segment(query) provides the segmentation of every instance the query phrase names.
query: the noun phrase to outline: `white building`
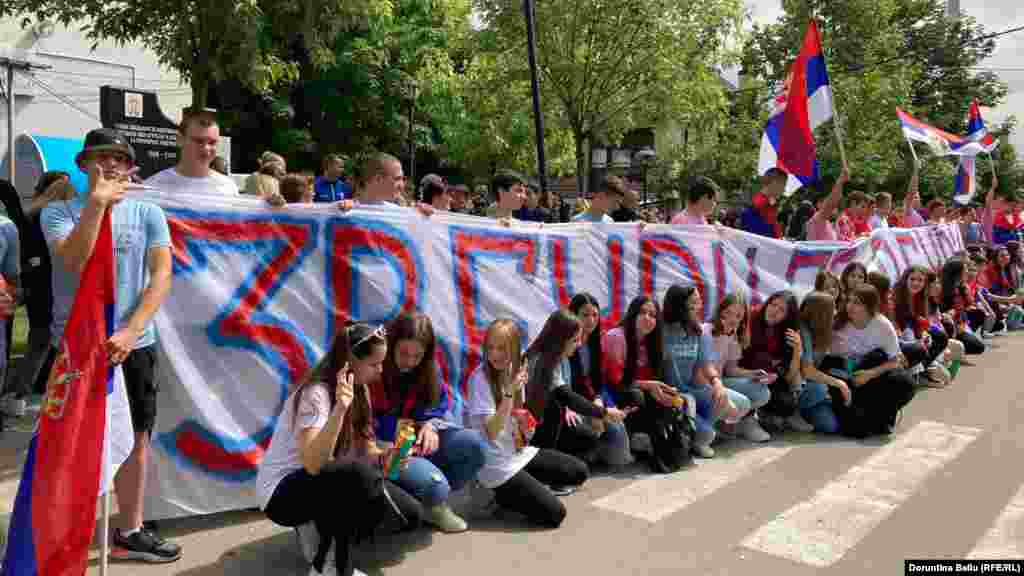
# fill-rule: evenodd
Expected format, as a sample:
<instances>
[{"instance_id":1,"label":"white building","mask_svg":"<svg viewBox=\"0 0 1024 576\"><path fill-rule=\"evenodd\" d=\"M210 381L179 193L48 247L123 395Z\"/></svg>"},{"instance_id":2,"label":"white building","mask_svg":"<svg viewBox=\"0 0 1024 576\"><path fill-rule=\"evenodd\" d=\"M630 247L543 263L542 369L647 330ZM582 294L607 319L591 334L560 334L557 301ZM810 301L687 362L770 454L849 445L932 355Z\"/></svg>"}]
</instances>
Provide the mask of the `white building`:
<instances>
[{"instance_id":1,"label":"white building","mask_svg":"<svg viewBox=\"0 0 1024 576\"><path fill-rule=\"evenodd\" d=\"M160 67L156 55L137 44L119 46L112 42L102 42L92 50L92 44L78 28L49 23L22 28L20 18L0 19L0 55L46 67L31 72L31 79L21 72L15 72L15 136L23 134L64 138L81 139L90 130L100 126L100 86L109 85L158 92L161 109L168 118L176 122L180 120L181 110L191 104L191 91L188 83L183 83L177 73ZM0 159L6 159L8 151L7 101L0 99ZM6 85L6 71L0 67L0 79ZM25 196L28 192L19 185L19 192ZM0 177L8 178L6 167Z\"/></svg>"}]
</instances>

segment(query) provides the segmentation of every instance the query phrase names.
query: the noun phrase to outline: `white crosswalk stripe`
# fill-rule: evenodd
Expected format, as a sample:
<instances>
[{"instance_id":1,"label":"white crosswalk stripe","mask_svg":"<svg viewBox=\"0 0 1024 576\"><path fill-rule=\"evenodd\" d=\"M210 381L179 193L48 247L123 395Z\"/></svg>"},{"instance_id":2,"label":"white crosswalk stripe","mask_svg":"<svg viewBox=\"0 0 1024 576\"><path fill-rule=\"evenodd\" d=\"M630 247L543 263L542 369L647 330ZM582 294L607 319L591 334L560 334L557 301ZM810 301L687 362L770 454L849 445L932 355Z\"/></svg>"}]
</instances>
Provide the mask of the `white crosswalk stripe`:
<instances>
[{"instance_id":1,"label":"white crosswalk stripe","mask_svg":"<svg viewBox=\"0 0 1024 576\"><path fill-rule=\"evenodd\" d=\"M617 512L655 523L726 486L777 460L792 450L792 446L765 446L723 458L701 461L696 468L684 470L675 474L648 477L592 503L597 507Z\"/></svg>"},{"instance_id":2,"label":"white crosswalk stripe","mask_svg":"<svg viewBox=\"0 0 1024 576\"><path fill-rule=\"evenodd\" d=\"M977 428L924 421L899 434L809 496L749 533L740 543L742 547L818 568L832 566L899 508L937 472L959 457L983 432ZM634 482L593 502L593 506L656 524L697 502L709 498L724 487L746 481L800 447L782 444L757 446L725 457L699 461L695 466L675 474L649 477ZM1017 541L1018 526L1024 525L1024 489L1023 485L990 531L977 545L971 558L1024 558L1024 540Z\"/></svg>"},{"instance_id":3,"label":"white crosswalk stripe","mask_svg":"<svg viewBox=\"0 0 1024 576\"><path fill-rule=\"evenodd\" d=\"M819 490L813 497L794 506L744 539L742 546L812 566L825 567L834 563L908 499L929 476L953 460L982 433L980 429L923 421L905 433L897 436L871 456Z\"/></svg>"},{"instance_id":4,"label":"white crosswalk stripe","mask_svg":"<svg viewBox=\"0 0 1024 576\"><path fill-rule=\"evenodd\" d=\"M981 539L967 556L971 559L1015 559L1024 558L1024 501L1024 485L1022 485L990 529Z\"/></svg>"}]
</instances>

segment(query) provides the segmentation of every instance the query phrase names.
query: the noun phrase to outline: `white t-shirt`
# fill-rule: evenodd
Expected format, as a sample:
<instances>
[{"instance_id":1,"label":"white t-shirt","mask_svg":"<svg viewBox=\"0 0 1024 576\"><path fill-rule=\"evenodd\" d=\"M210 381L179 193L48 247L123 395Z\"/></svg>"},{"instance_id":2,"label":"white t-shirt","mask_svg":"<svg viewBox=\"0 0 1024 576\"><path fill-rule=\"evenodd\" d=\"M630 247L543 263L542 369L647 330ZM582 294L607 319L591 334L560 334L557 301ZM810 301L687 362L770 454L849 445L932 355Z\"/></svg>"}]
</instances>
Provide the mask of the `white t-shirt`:
<instances>
[{"instance_id":1,"label":"white t-shirt","mask_svg":"<svg viewBox=\"0 0 1024 576\"><path fill-rule=\"evenodd\" d=\"M510 413L505 422L502 430L493 441L488 441L485 456L485 464L478 474L478 479L485 488L494 488L503 484L527 465L539 451L536 447L528 446L516 452L515 435L517 423ZM469 420L472 428L478 430L487 440L486 420L496 414L497 407L486 375L485 364L480 364L470 377L468 410Z\"/></svg>"},{"instance_id":2,"label":"white t-shirt","mask_svg":"<svg viewBox=\"0 0 1024 576\"><path fill-rule=\"evenodd\" d=\"M217 196L239 196L240 192L235 182L230 178L211 169L208 176L199 178L184 176L178 173L175 167L171 167L153 175L145 180L145 184L171 192L179 192Z\"/></svg>"},{"instance_id":3,"label":"white t-shirt","mask_svg":"<svg viewBox=\"0 0 1024 576\"><path fill-rule=\"evenodd\" d=\"M884 315L878 314L862 329L858 329L851 322L835 333L832 348L833 353L843 356L849 356L859 359L873 350L880 348L884 350L889 359L896 357L900 352L898 335L892 323Z\"/></svg>"},{"instance_id":4,"label":"white t-shirt","mask_svg":"<svg viewBox=\"0 0 1024 576\"><path fill-rule=\"evenodd\" d=\"M294 393L289 397L279 418L268 449L259 468L256 482L261 498L261 508L265 509L280 481L293 472L303 467L301 452L298 443L299 433L306 428L322 428L326 425L330 412L330 396L325 384L320 383L306 388L298 407L298 417L293 417Z\"/></svg>"}]
</instances>

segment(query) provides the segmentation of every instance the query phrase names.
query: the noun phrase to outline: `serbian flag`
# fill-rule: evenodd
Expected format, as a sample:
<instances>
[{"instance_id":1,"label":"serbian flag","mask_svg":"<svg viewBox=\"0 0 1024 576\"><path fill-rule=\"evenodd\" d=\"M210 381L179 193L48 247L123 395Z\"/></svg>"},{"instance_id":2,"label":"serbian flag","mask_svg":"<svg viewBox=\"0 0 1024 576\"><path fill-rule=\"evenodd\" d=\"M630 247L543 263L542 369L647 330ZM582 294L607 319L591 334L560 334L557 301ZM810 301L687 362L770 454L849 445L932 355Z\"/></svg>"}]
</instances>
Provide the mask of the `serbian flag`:
<instances>
[{"instance_id":1,"label":"serbian flag","mask_svg":"<svg viewBox=\"0 0 1024 576\"><path fill-rule=\"evenodd\" d=\"M989 132L981 116L980 107L976 99L974 100L970 107L968 115L968 131L967 140L975 144L980 147L982 152L990 153L998 147L998 141Z\"/></svg>"},{"instance_id":2,"label":"serbian flag","mask_svg":"<svg viewBox=\"0 0 1024 576\"><path fill-rule=\"evenodd\" d=\"M905 138L926 143L937 156L955 155L960 156L974 156L981 152L988 152L996 146L984 143L994 141L985 129L975 102L972 106L972 115L978 116L976 121L981 127L981 131L975 135L966 137L944 131L919 120L897 107L896 110Z\"/></svg>"},{"instance_id":3,"label":"serbian flag","mask_svg":"<svg viewBox=\"0 0 1024 576\"><path fill-rule=\"evenodd\" d=\"M975 176L975 156L961 156L955 183L955 188L954 201L961 205L968 205L973 197L976 189Z\"/></svg>"},{"instance_id":4,"label":"serbian flag","mask_svg":"<svg viewBox=\"0 0 1024 576\"><path fill-rule=\"evenodd\" d=\"M30 442L10 522L6 555L0 574L4 576L78 576L85 573L89 547L96 524L97 497L113 475L114 465L122 463L131 449L133 436L126 394L120 368L113 371L107 360L106 344L114 324L115 267L109 209L103 219L93 252L84 269L56 359L50 374L36 432ZM104 441L104 433L112 434L108 443ZM111 427L107 431L108 409Z\"/></svg>"},{"instance_id":5,"label":"serbian flag","mask_svg":"<svg viewBox=\"0 0 1024 576\"><path fill-rule=\"evenodd\" d=\"M832 94L816 21L812 20L809 24L800 52L787 77L784 94L776 99L776 107L769 119L762 138L759 163L759 174L763 174L772 168L778 168L790 175L786 190L791 192L818 179L818 166L813 131L833 116Z\"/></svg>"}]
</instances>

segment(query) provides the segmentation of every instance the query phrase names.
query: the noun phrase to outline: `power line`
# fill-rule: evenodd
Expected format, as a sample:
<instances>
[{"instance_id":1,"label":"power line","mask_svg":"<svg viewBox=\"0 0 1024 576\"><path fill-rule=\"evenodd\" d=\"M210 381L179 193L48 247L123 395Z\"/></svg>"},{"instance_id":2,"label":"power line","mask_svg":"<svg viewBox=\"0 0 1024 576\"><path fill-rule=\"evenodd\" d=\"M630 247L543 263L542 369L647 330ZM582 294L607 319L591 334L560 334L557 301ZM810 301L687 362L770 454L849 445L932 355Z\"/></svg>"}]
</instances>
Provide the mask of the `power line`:
<instances>
[{"instance_id":1,"label":"power line","mask_svg":"<svg viewBox=\"0 0 1024 576\"><path fill-rule=\"evenodd\" d=\"M79 106L71 100L59 94L32 74L22 72L21 74L37 85L45 91L55 97L66 105L101 124L103 123L100 118L84 108Z\"/></svg>"},{"instance_id":2,"label":"power line","mask_svg":"<svg viewBox=\"0 0 1024 576\"><path fill-rule=\"evenodd\" d=\"M50 70L45 73L60 75L65 75L96 78L106 79L125 80L130 78L126 75L100 74L66 71ZM138 81L179 85L183 82L170 80L165 80L161 78L142 78L136 77L135 80Z\"/></svg>"}]
</instances>

